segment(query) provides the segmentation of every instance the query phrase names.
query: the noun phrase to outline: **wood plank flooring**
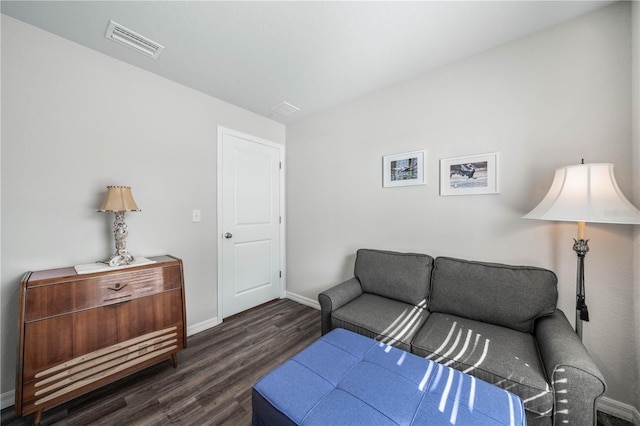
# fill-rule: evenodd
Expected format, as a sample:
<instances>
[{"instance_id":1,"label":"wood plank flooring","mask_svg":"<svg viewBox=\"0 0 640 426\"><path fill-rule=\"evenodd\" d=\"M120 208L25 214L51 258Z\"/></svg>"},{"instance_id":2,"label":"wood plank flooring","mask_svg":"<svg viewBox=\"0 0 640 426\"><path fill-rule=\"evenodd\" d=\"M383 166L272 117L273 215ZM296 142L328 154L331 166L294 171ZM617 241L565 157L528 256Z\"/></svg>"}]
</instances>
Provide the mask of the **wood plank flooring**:
<instances>
[{"instance_id":1,"label":"wood plank flooring","mask_svg":"<svg viewBox=\"0 0 640 426\"><path fill-rule=\"evenodd\" d=\"M222 324L188 338L188 348L178 354L178 368L174 369L169 360L60 406L44 412L41 425L166 425L170 424L191 425L251 425L251 387L260 377L304 348L320 336L320 311L286 299L274 301L227 319ZM15 419L11 408L2 411L1 425L13 426L33 424L33 415Z\"/></svg>"},{"instance_id":2,"label":"wood plank flooring","mask_svg":"<svg viewBox=\"0 0 640 426\"><path fill-rule=\"evenodd\" d=\"M188 348L178 354L179 367L175 370L169 360L60 406L44 412L41 425L73 426L98 425L142 425L149 426L174 424L185 425L222 425L247 426L251 424L251 387L260 377L304 348L320 336L320 311L286 299L271 302L225 320L221 325L189 337ZM34 415L14 419L13 407L2 410L1 425L20 426L33 424ZM598 412L598 426L623 426L631 423Z\"/></svg>"}]
</instances>

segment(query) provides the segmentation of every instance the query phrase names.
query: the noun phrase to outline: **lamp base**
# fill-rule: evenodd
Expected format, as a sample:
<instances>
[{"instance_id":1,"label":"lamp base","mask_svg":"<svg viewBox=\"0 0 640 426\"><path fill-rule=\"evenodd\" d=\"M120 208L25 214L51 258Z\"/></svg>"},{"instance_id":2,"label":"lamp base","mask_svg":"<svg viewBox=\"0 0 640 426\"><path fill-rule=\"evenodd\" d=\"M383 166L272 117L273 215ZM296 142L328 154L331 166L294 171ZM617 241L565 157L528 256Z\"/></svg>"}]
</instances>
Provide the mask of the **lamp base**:
<instances>
[{"instance_id":1,"label":"lamp base","mask_svg":"<svg viewBox=\"0 0 640 426\"><path fill-rule=\"evenodd\" d=\"M113 255L107 260L102 263L108 264L111 267L115 267L119 266L128 265L134 262L134 257L127 252L121 254L117 253Z\"/></svg>"},{"instance_id":2,"label":"lamp base","mask_svg":"<svg viewBox=\"0 0 640 426\"><path fill-rule=\"evenodd\" d=\"M575 323L576 333L582 341L582 321L589 321L589 317L588 308L586 304L585 297L584 259L589 249L588 244L588 240L581 239L577 240L574 239L574 244L573 249L577 255L577 269L576 292L576 314Z\"/></svg>"},{"instance_id":3,"label":"lamp base","mask_svg":"<svg viewBox=\"0 0 640 426\"><path fill-rule=\"evenodd\" d=\"M120 211L115 211L115 220L113 224L113 231L115 242L116 253L109 258L105 263L112 267L113 267L131 264L134 260L133 256L129 254L126 248L126 238L128 234L127 226L124 219L124 212Z\"/></svg>"}]
</instances>

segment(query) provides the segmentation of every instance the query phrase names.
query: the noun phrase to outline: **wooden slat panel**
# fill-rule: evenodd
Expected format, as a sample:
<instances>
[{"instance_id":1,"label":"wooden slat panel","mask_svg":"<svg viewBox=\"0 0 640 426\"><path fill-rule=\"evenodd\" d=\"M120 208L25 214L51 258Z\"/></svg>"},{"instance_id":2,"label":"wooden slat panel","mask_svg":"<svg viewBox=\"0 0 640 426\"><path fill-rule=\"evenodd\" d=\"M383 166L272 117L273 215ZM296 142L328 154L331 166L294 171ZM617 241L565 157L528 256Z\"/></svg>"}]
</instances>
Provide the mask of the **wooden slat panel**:
<instances>
[{"instance_id":1,"label":"wooden slat panel","mask_svg":"<svg viewBox=\"0 0 640 426\"><path fill-rule=\"evenodd\" d=\"M36 406L52 400L61 396L72 392L90 384L98 381L104 378L146 361L164 354L168 354L177 349L178 348L174 345L162 349L148 354L144 356L137 357L125 363L116 366L112 368L73 383L66 387L58 391L39 399L34 402Z\"/></svg>"},{"instance_id":2,"label":"wooden slat panel","mask_svg":"<svg viewBox=\"0 0 640 426\"><path fill-rule=\"evenodd\" d=\"M41 371L35 375L36 379L48 376L62 370L71 369L76 366L96 359L111 353L128 349L132 346L139 347L140 345L153 344L154 342L164 340L163 336L169 334L174 335L178 327L171 327L166 329L154 332L110 346L70 360L46 370ZM41 381L42 382L46 383L46 379Z\"/></svg>"},{"instance_id":3,"label":"wooden slat panel","mask_svg":"<svg viewBox=\"0 0 640 426\"><path fill-rule=\"evenodd\" d=\"M110 371L117 371L118 366L131 362L135 363L136 358L148 359L149 354L155 356L165 352L168 347L175 348L177 344L177 336L175 332L158 337L153 336L122 349L108 352L99 357L82 361L75 362L67 368L54 375L38 381L25 388L25 398L32 394L36 396L42 395L57 389L96 376L99 372L101 378Z\"/></svg>"}]
</instances>

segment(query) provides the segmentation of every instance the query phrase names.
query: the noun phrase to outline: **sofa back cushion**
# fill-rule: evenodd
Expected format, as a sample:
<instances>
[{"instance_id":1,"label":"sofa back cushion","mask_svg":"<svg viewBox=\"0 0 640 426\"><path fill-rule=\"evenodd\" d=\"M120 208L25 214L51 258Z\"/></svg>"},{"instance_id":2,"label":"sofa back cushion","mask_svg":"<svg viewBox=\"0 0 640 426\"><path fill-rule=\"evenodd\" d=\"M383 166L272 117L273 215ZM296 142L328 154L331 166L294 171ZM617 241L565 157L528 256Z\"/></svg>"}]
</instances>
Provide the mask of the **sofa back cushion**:
<instances>
[{"instance_id":1,"label":"sofa back cushion","mask_svg":"<svg viewBox=\"0 0 640 426\"><path fill-rule=\"evenodd\" d=\"M367 249L360 249L357 253L354 273L360 282L363 291L366 292L416 305L424 302L428 296L433 265L433 258L425 254L401 253Z\"/></svg>"},{"instance_id":2,"label":"sofa back cushion","mask_svg":"<svg viewBox=\"0 0 640 426\"><path fill-rule=\"evenodd\" d=\"M556 308L557 298L557 276L551 271L540 268L478 262L444 257L438 257L435 261L428 309L432 312L441 312L498 325L524 332L532 333L535 319L553 313Z\"/></svg>"}]
</instances>

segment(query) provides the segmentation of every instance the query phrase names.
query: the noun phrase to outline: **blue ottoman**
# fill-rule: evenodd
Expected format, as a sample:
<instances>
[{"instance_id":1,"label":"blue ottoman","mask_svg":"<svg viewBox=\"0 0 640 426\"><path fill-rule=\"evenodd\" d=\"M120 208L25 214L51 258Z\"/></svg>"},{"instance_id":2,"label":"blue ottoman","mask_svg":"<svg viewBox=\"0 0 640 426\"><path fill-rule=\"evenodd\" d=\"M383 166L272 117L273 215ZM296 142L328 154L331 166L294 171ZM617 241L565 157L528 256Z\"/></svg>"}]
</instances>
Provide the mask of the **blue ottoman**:
<instances>
[{"instance_id":1,"label":"blue ottoman","mask_svg":"<svg viewBox=\"0 0 640 426\"><path fill-rule=\"evenodd\" d=\"M253 425L425 425L526 425L524 406L520 398L502 389L453 369L343 329L335 329L262 378L254 385L252 393Z\"/></svg>"}]
</instances>

